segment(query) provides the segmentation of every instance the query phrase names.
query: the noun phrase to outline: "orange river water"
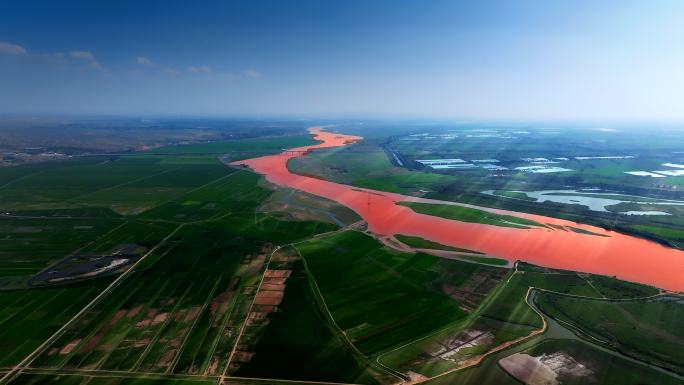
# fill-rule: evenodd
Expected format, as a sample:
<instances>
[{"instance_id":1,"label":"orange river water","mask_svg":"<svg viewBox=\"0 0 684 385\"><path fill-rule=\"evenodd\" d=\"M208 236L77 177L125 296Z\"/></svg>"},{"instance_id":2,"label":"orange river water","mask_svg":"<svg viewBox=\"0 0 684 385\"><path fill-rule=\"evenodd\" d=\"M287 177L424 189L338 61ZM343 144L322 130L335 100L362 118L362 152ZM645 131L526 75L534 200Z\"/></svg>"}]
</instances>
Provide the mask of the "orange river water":
<instances>
[{"instance_id":1,"label":"orange river water","mask_svg":"<svg viewBox=\"0 0 684 385\"><path fill-rule=\"evenodd\" d=\"M302 153L283 152L285 153L238 161L233 163L245 165L265 176L268 181L277 185L296 189L335 201L355 211L366 221L371 232L381 235L402 234L421 237L442 244L474 250L511 261L523 261L542 266L617 277L624 280L651 285L667 290L684 292L684 252L643 239L596 227L550 217L414 197L355 187L291 173L287 167L288 160L297 156L306 156ZM416 213L408 207L400 206L396 202L421 202L459 205L533 220L541 223L575 227L608 236L604 237L541 227L522 229L464 222ZM321 148L343 146L363 139L360 137L327 132L317 126L308 130L320 144L291 149L295 151L305 151Z\"/></svg>"}]
</instances>

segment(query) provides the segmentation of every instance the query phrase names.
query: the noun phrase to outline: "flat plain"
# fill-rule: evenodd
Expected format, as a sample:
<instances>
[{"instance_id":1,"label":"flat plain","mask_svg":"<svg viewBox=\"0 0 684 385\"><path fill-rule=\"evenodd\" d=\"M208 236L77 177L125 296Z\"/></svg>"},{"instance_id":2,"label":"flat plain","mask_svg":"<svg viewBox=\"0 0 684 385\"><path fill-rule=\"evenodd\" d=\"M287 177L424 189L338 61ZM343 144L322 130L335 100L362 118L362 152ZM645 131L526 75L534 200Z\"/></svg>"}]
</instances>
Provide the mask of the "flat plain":
<instances>
[{"instance_id":1,"label":"flat plain","mask_svg":"<svg viewBox=\"0 0 684 385\"><path fill-rule=\"evenodd\" d=\"M0 169L0 372L14 384L287 384L310 381L332 384L392 384L411 380L416 383L519 384L498 362L517 353L543 361L548 357L569 357L589 369L584 377L557 373L556 383L682 384L681 329L682 298L677 294L608 277L510 262L471 250L438 244L419 237L397 234L392 238L369 232L358 214L334 202L293 189L279 189L248 169L229 165L230 161L278 153L283 149L315 143L301 130L292 133L159 147L148 151L82 156ZM607 151L601 147L570 154L558 152L551 139L517 147L521 141L490 137L488 145L464 128L460 141L431 140L414 128L400 127L390 133L376 133L357 145L315 152L291 160L288 167L297 172L361 187L556 216L641 236L676 247L681 237L679 206L657 206L673 215L653 217L620 215L621 209L651 210L650 203L677 199L675 176L660 188L622 173L633 168L652 168L663 162L651 152L625 160L568 160L566 176L513 173L485 169L437 171L418 165L416 160L438 157L499 160L512 168L525 152L537 157L589 156ZM535 201L522 191L550 190L572 182L572 190L598 185L616 198L631 202L604 212L593 212L578 205ZM545 224L453 206L410 203L412 210L453 220L524 229ZM602 192L587 189L570 195L589 197Z\"/></svg>"}]
</instances>

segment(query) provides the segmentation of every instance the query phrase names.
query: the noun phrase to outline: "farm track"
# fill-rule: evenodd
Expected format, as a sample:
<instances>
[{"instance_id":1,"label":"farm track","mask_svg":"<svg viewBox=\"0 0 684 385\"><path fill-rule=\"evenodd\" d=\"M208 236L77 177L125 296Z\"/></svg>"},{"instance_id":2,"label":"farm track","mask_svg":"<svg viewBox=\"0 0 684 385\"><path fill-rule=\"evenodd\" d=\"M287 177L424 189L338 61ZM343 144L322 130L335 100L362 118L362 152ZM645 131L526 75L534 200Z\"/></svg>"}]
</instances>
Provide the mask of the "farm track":
<instances>
[{"instance_id":1,"label":"farm track","mask_svg":"<svg viewBox=\"0 0 684 385\"><path fill-rule=\"evenodd\" d=\"M210 303L221 281L220 277L214 284L206 299L203 304L201 309L184 337L183 341L181 345L177 354L176 354L172 363L167 369L166 373L171 373L175 371L176 366L181 359L188 342L192 335L196 327Z\"/></svg>"},{"instance_id":2,"label":"farm track","mask_svg":"<svg viewBox=\"0 0 684 385\"><path fill-rule=\"evenodd\" d=\"M34 359L44 352L46 348L56 341L66 331L82 316L91 309L112 291L121 284L121 282L133 272L137 266L181 229L185 225L179 225L176 229L169 234L133 264L123 273L120 275L96 297L67 322L58 330L18 364L14 367L0 379L0 384L8 384L22 372L23 368L29 366Z\"/></svg>"},{"instance_id":3,"label":"farm track","mask_svg":"<svg viewBox=\"0 0 684 385\"><path fill-rule=\"evenodd\" d=\"M370 358L362 353L351 341L343 330L337 325L332 316L313 276L308 267L304 258L295 246L313 239L318 239L352 229L364 223L364 220L359 221L329 232L314 235L310 237L294 242L276 247L269 256L268 260L265 264L267 270L273 255L278 251L287 247L293 247L301 259L307 275L310 279L312 290L318 303L336 334L341 337L346 344L360 357L372 364L376 364ZM224 384L226 380L233 379L240 379L243 377L236 377L227 375L228 371L241 337L245 329L247 318L241 323L241 327L232 350L218 384ZM379 363L378 368L388 374L397 378L403 383L408 377ZM290 383L333 384L340 384L342 383L307 381L298 381L254 378L254 379L266 381L278 381ZM264 278L264 274L262 273L259 284L256 291L249 308L246 314L249 315Z\"/></svg>"},{"instance_id":4,"label":"farm track","mask_svg":"<svg viewBox=\"0 0 684 385\"><path fill-rule=\"evenodd\" d=\"M338 325L329 309L325 300L320 290L313 274L309 269L306 260L294 243L292 245L301 259L305 270L310 279L312 290L320 306L325 312L326 317L336 332L355 353L366 361L377 364L380 369L400 380L400 382L404 382L408 377L403 374L376 361L376 362L371 361L369 356L362 353L354 344L343 330Z\"/></svg>"},{"instance_id":5,"label":"farm track","mask_svg":"<svg viewBox=\"0 0 684 385\"><path fill-rule=\"evenodd\" d=\"M383 356L402 349L419 341L424 340L438 334L455 327L465 327L476 320L493 300L494 301L497 297L505 288L505 287L510 281L516 271L512 271L508 275L503 282L494 289L480 305L466 318L445 326L427 335L419 337L404 344L382 353L376 357L376 362L381 365L386 366L380 362Z\"/></svg>"},{"instance_id":6,"label":"farm track","mask_svg":"<svg viewBox=\"0 0 684 385\"><path fill-rule=\"evenodd\" d=\"M234 213L230 212L206 219L192 222L170 222L179 225L175 229L132 265L54 334L16 366L4 369L0 367L0 374L5 374L0 380L0 384L8 383L23 373L30 374L59 374L88 377L144 378L157 379L180 379L193 381L214 380L221 384L226 380L237 380L299 384L344 385L335 382L301 381L243 377L235 377L227 375L236 350L245 329L247 318L241 323L240 329L222 375L206 375L206 369L200 374L172 373L175 365L180 358L185 342L166 373L159 373L139 371L139 363L131 370L83 369L59 368L52 369L31 367L31 362L52 344L75 322L121 283L140 263L186 225L220 220ZM534 330L529 334L500 344L481 355L466 361L464 365L420 381L410 382L404 374L386 366L379 361L382 356L455 326L452 324L379 355L374 360L378 368L395 377L402 383L410 384L419 383L446 376L465 369L478 365L492 355L529 340L544 333L549 328L544 314L538 310L534 304L534 292L537 291L590 300L614 302L628 302L651 299L671 294L663 293L641 298L620 299L600 298L562 293L528 286L524 301L541 318L543 325L541 329ZM360 221L354 224L329 232L315 235L305 239L275 248L264 265L268 268L274 253L287 246L291 246L296 250L302 261L307 274L311 279L311 284L318 302L329 318L330 323L355 353L368 360L372 357L364 355L349 339L344 331L338 326L329 310L314 278L296 245L309 240L323 237L353 228L364 221ZM190 191L184 192L180 196L196 191L218 182L242 171L242 169L211 181ZM251 313L255 300L264 280L262 272L254 297L251 302L246 315ZM519 272L516 265L514 270L503 284L498 286L494 294L498 295L510 281L512 276ZM491 295L472 313L479 315L484 306L496 295ZM205 309L217 286L218 280L203 307ZM134 180L118 185L102 189L107 190L138 181ZM591 282L587 281L590 286L600 293ZM460 324L469 321L470 317L466 320L456 322ZM158 175L156 174L137 179L144 179ZM199 317L193 322L193 327L199 321ZM599 343L606 342L593 338ZM85 195L89 195L103 190L99 190ZM162 174L172 170L168 170L157 174ZM548 317L558 322L563 321ZM163 324L159 333L165 328ZM107 362L105 357L101 363ZM46 219L51 217L38 217ZM594 337L584 332L589 337Z\"/></svg>"},{"instance_id":7,"label":"farm track","mask_svg":"<svg viewBox=\"0 0 684 385\"><path fill-rule=\"evenodd\" d=\"M684 375L674 371L669 368L644 360L615 348L609 341L603 340L595 336L591 333L572 323L543 313L547 317L558 323L576 335L582 340L612 355L617 356L635 363L649 367L664 373L678 378L684 380ZM666 297L675 297L684 298L683 294L663 292L649 296L622 299L600 298L591 297L576 295L537 288L532 289L542 293L550 293L559 296L597 302L610 303L629 303L651 301Z\"/></svg>"},{"instance_id":8,"label":"farm track","mask_svg":"<svg viewBox=\"0 0 684 385\"><path fill-rule=\"evenodd\" d=\"M227 375L230 369L230 365L234 356L245 328L257 296L264 280L265 274L267 270L273 255L282 247L278 246L269 254L268 260L264 264L265 268L261 275L260 279L249 307L245 315L245 319L243 321L241 325L234 344L224 368L220 378L219 384L223 384L228 376Z\"/></svg>"},{"instance_id":9,"label":"farm track","mask_svg":"<svg viewBox=\"0 0 684 385\"><path fill-rule=\"evenodd\" d=\"M38 171L38 172L27 174L17 178L13 179L2 185L0 185L0 189L3 189L20 180L28 178L47 172L48 171Z\"/></svg>"},{"instance_id":10,"label":"farm track","mask_svg":"<svg viewBox=\"0 0 684 385\"><path fill-rule=\"evenodd\" d=\"M173 319L172 316L176 314L176 312L187 295L193 287L191 283L183 293L172 309L169 317L162 324L154 335L150 342L145 349L140 355L134 364L132 371L137 371L143 362L157 342L162 334Z\"/></svg>"},{"instance_id":11,"label":"farm track","mask_svg":"<svg viewBox=\"0 0 684 385\"><path fill-rule=\"evenodd\" d=\"M58 296L54 296L54 297L47 301L42 304L44 305L39 306L39 307L32 310L34 312L39 310L53 299L57 297ZM77 304L79 300L89 294L89 292L93 289L91 288L87 290L89 291L85 291L78 300L77 300L73 302ZM70 306L63 308L62 312L57 315L57 317L61 316L64 312L66 312L69 310ZM15 351L20 350L23 345L18 347L12 352L8 355L12 355ZM28 339L27 342L25 343L28 343Z\"/></svg>"},{"instance_id":12,"label":"farm track","mask_svg":"<svg viewBox=\"0 0 684 385\"><path fill-rule=\"evenodd\" d=\"M447 376L479 365L489 357L495 354L544 334L548 329L547 317L563 325L587 343L611 354L628 359L633 362L653 368L670 375L680 378L684 378L679 374L651 363L621 353L608 346L606 342L596 338L580 328L566 322L547 315L537 308L534 302L534 292L549 293L574 298L603 302L621 302L625 303L651 300L661 297L675 295L667 292L644 297L617 299L594 297L564 293L530 286L524 298L526 305L530 308L539 316L543 323L542 328L534 330L527 335L503 343L494 347L481 355L469 359L462 365L434 376L414 381L402 382L406 384L418 384ZM477 316L447 326L426 336L421 337L384 353L376 357L376 362L384 366L380 361L382 356L404 348L416 342L433 336L458 325L465 325ZM504 283L472 314L479 314L493 298L501 292L510 281L515 274L521 274L516 263L515 269Z\"/></svg>"},{"instance_id":13,"label":"farm track","mask_svg":"<svg viewBox=\"0 0 684 385\"><path fill-rule=\"evenodd\" d=\"M208 380L221 380L221 375L211 375L187 374L175 373L167 374L155 372L127 371L92 369L69 369L65 368L57 369L27 367L22 369L24 374L48 375L61 375L85 377L96 378L148 379L169 380L178 380L204 382ZM292 384L333 385L358 385L360 384L348 383L317 381L293 380L231 376L226 378L230 380L257 384L264 383L269 384L273 383Z\"/></svg>"},{"instance_id":14,"label":"farm track","mask_svg":"<svg viewBox=\"0 0 684 385\"><path fill-rule=\"evenodd\" d=\"M144 176L115 185L92 191L79 195L65 199L60 203L65 203L82 198L88 196L111 190L122 187L141 181L145 180L171 172L180 169L180 165L179 167L173 168L156 173Z\"/></svg>"},{"instance_id":15,"label":"farm track","mask_svg":"<svg viewBox=\"0 0 684 385\"><path fill-rule=\"evenodd\" d=\"M447 376L449 375L478 365L490 356L493 355L510 347L531 339L546 332L548 328L548 324L546 319L540 311L529 302L532 292L533 294L535 288L529 287L525 297L525 303L538 315L539 315L543 323L542 328L533 330L530 334L510 340L496 346L482 354L469 359L457 367L431 377L417 381L410 382L407 384L417 384Z\"/></svg>"}]
</instances>

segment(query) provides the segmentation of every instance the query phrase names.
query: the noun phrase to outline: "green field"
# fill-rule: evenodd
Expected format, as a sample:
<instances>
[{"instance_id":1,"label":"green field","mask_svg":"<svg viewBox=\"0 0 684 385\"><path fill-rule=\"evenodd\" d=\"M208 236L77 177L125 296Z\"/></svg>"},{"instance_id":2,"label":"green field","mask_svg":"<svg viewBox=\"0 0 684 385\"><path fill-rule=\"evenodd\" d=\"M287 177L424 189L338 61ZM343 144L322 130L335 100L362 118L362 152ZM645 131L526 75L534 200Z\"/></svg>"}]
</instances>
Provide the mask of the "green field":
<instances>
[{"instance_id":1,"label":"green field","mask_svg":"<svg viewBox=\"0 0 684 385\"><path fill-rule=\"evenodd\" d=\"M74 157L64 160L0 169L0 352L0 372L8 370L52 337L13 384L130 385L216 383L222 374L254 379L230 379L230 383L275 384L277 380L380 384L396 381L393 371L435 376L506 342L528 335L542 326L542 320L525 300L530 287L537 288L536 301L545 314L575 327L608 348L676 371L684 367L681 300L634 300L660 293L656 288L624 282L608 277L551 269L520 263L512 271L505 260L399 233L395 238L409 247L453 252L453 260L423 253L404 253L383 246L372 234L341 227L361 221L359 215L338 203L291 189L278 189L247 168L227 166L228 161L280 152L284 148L313 144L310 135L282 136L274 132L273 136L161 147L146 152ZM371 133L368 140L346 148L317 150L288 164L296 172L357 186L552 215L676 244L682 240L680 208L666 208L675 215L644 218L622 216L610 211L596 214L576 205L535 203L512 191L595 184L601 189L623 187L615 196L646 195L652 200L659 194L677 198L679 182L670 177L661 185L622 174L627 169L657 167L668 158L652 151L630 160L564 160L573 171L563 175L539 175L510 172L489 178L486 170L433 171L411 160L444 157L495 158L512 167L528 156L585 156L609 148L597 141L597 150L563 145L571 136L545 137L546 148L535 138L477 137L477 131L463 131L457 141L410 139ZM542 335L528 341L524 351L535 354L562 350L587 360L595 372L594 383L676 383L669 377L586 344ZM522 229L548 224L461 206L401 202L416 212L460 221ZM60 283L47 279L60 270L96 261L124 244L145 250L115 270ZM428 383L511 384L518 383L500 369L492 357L473 368ZM283 299L267 305L260 302L267 293ZM601 236L577 227L565 226L561 230ZM399 167L390 150L402 155L407 167ZM277 270L288 272L280 283L270 279ZM126 278L107 288L123 272ZM480 194L493 189L499 197ZM657 149L670 149L664 140ZM579 383L564 377L562 383Z\"/></svg>"},{"instance_id":2,"label":"green field","mask_svg":"<svg viewBox=\"0 0 684 385\"><path fill-rule=\"evenodd\" d=\"M0 292L2 333L3 366L14 365L54 333L106 287L112 277L86 280L70 285L26 290L27 281L32 275L69 256L76 255L85 260L105 254L121 244L138 244L152 251L127 278L91 307L33 361L33 365L45 367L190 373L218 375L223 372L228 354L236 342L234 333L244 320L253 295L248 292L258 281L273 244L290 242L338 228L335 224L288 218L269 210L256 214L257 210L273 193L272 188L260 183L261 177L246 170L229 168L218 161L216 152L234 157L248 154L237 150L243 147L261 154L278 152L285 146L311 144L310 136L247 140L242 146L237 141L159 149L155 152L125 156L83 158L0 170L1 187L0 222L0 284L11 291ZM80 377L64 377L62 381L80 381Z\"/></svg>"},{"instance_id":3,"label":"green field","mask_svg":"<svg viewBox=\"0 0 684 385\"><path fill-rule=\"evenodd\" d=\"M456 363L482 353L504 342L528 335L531 331L542 327L542 319L525 300L530 287L596 298L598 299L613 293L619 293L619 298L644 296L657 293L657 289L619 281L611 278L549 269L520 263L516 272L503 281L500 287L489 295L474 312L461 322L455 322L437 333L428 336L408 345L382 355L381 359L384 364L402 371L411 370L429 376L433 376L457 367ZM445 346L458 346L448 345L468 331L490 332L491 338L473 347L468 347L451 356L448 360L437 356L435 352ZM467 383L469 370L458 376L447 376L451 378L459 378ZM495 384L501 373L497 370L498 375L484 382ZM480 382L484 380L479 371L476 377Z\"/></svg>"},{"instance_id":4,"label":"green field","mask_svg":"<svg viewBox=\"0 0 684 385\"><path fill-rule=\"evenodd\" d=\"M373 354L419 337L464 317L468 314L459 307L460 302L447 294L449 288L463 286L479 272L493 273L487 267L443 259L423 254L404 254L382 248L377 241L361 233L348 231L337 235L306 242L297 246L311 271L333 317L338 325L364 354ZM493 278L488 288L479 288L484 295L495 285L499 278Z\"/></svg>"},{"instance_id":5,"label":"green field","mask_svg":"<svg viewBox=\"0 0 684 385\"><path fill-rule=\"evenodd\" d=\"M550 316L567 322L593 337L600 339L615 349L634 357L663 366L684 374L684 332L681 327L681 320L684 315L684 306L678 298L663 299L654 301L620 302L609 302L579 299L548 294L543 294L537 300L539 307Z\"/></svg>"},{"instance_id":6,"label":"green field","mask_svg":"<svg viewBox=\"0 0 684 385\"><path fill-rule=\"evenodd\" d=\"M363 142L359 144L341 149L333 149L318 151L306 157L293 159L288 165L293 172L304 175L311 175L329 180L377 190L409 194L421 194L421 190L431 189L436 185L450 182L453 178L448 176L424 172L417 172L394 166L390 161L386 153L378 146L372 143Z\"/></svg>"},{"instance_id":7,"label":"green field","mask_svg":"<svg viewBox=\"0 0 684 385\"><path fill-rule=\"evenodd\" d=\"M468 260L479 263L487 264L497 266L505 266L509 264L507 260L491 257L468 256L467 256L463 256L459 258Z\"/></svg>"},{"instance_id":8,"label":"green field","mask_svg":"<svg viewBox=\"0 0 684 385\"><path fill-rule=\"evenodd\" d=\"M631 362L599 350L585 343L579 341L557 340L549 340L526 351L530 355L537 356L557 352L566 353L588 367L592 372L589 378L569 375L562 375L558 378L562 384L575 385L590 383L609 384L642 385L681 384L682 380L660 372L645 365Z\"/></svg>"},{"instance_id":9,"label":"green field","mask_svg":"<svg viewBox=\"0 0 684 385\"><path fill-rule=\"evenodd\" d=\"M283 218L291 220L302 219L315 220L340 225L348 225L360 221L361 217L354 211L336 202L310 194L296 190L290 189L277 189L263 203L258 209L259 212L266 212L271 215L281 214Z\"/></svg>"},{"instance_id":10,"label":"green field","mask_svg":"<svg viewBox=\"0 0 684 385\"><path fill-rule=\"evenodd\" d=\"M633 225L632 227L637 230L663 237L663 238L676 240L679 241L684 241L684 233L679 229L669 227L665 227L649 225Z\"/></svg>"},{"instance_id":11,"label":"green field","mask_svg":"<svg viewBox=\"0 0 684 385\"><path fill-rule=\"evenodd\" d=\"M317 143L310 135L293 135L291 136L285 136L269 138L260 138L236 140L220 141L205 143L200 143L162 147L151 150L147 152L148 154L169 155L177 155L188 156L188 159L196 159L197 156L206 155L226 155L232 160L251 158L280 152L284 149L304 146Z\"/></svg>"},{"instance_id":12,"label":"green field","mask_svg":"<svg viewBox=\"0 0 684 385\"><path fill-rule=\"evenodd\" d=\"M362 367L352 351L323 314L315 289L301 260L278 267L289 269L292 273L285 282L284 300L278 305L278 311L269 315L268 323L264 326L256 325L247 329L241 340L241 345L249 345L254 354L250 361L241 365L234 374L241 377L278 378L293 380L328 381L373 384L378 383ZM363 365L368 365L364 360Z\"/></svg>"},{"instance_id":13,"label":"green field","mask_svg":"<svg viewBox=\"0 0 684 385\"><path fill-rule=\"evenodd\" d=\"M500 196L510 198L525 200L530 201L535 201L535 199L530 197L526 194L523 192L515 191L499 190L495 190L491 193L497 196Z\"/></svg>"},{"instance_id":14,"label":"green field","mask_svg":"<svg viewBox=\"0 0 684 385\"><path fill-rule=\"evenodd\" d=\"M10 288L14 280L21 285L26 276L36 273L52 262L84 248L95 240L104 238L106 234L112 231L123 223L120 219L113 216L104 216L95 219L85 218L79 218L79 215L93 215L97 217L98 213L70 212L70 218L63 217L45 218L43 213L31 213L24 217L0 217L0 243L0 287Z\"/></svg>"},{"instance_id":15,"label":"green field","mask_svg":"<svg viewBox=\"0 0 684 385\"><path fill-rule=\"evenodd\" d=\"M173 202L158 209L157 218L184 219L173 225L179 230L140 266L138 270L84 316L82 320L55 342L54 347L35 362L52 367L93 367L106 369L193 373L220 373L225 362L221 359L236 341L227 336L224 329L242 321L251 296L239 294L256 283L268 251L268 242L293 240L335 227L319 223L304 222L288 223L266 218L256 224L252 215L240 216L244 211L251 212L267 192L254 187L258 177L250 173L234 174L238 183L218 183L210 191L196 190L189 198L194 200L209 199L216 203L216 210L198 210L185 217L177 218L184 205ZM215 220L216 216L231 212L236 209L237 215L228 223ZM252 182L249 193L243 194L237 192L250 186L248 180ZM263 237L272 233L280 233L279 237ZM288 228L289 232L278 231L278 226ZM65 348L70 344L76 344L71 348Z\"/></svg>"},{"instance_id":16,"label":"green field","mask_svg":"<svg viewBox=\"0 0 684 385\"><path fill-rule=\"evenodd\" d=\"M0 292L0 349L3 353L0 358L0 366L10 366L18 363L41 344L64 324L74 316L103 290L110 280L103 280L85 285L75 285L56 288Z\"/></svg>"},{"instance_id":17,"label":"green field","mask_svg":"<svg viewBox=\"0 0 684 385\"><path fill-rule=\"evenodd\" d=\"M147 378L141 376L140 378L130 377L129 378L116 376L89 376L81 374L76 375L56 374L23 374L11 383L25 385L38 385L47 383L57 385L85 385L89 384L94 385L206 385L215 384L216 380L206 379L174 379L173 377Z\"/></svg>"},{"instance_id":18,"label":"green field","mask_svg":"<svg viewBox=\"0 0 684 385\"><path fill-rule=\"evenodd\" d=\"M541 321L538 315L523 301L528 289L531 287L568 294L598 298L606 297L618 294L613 298L632 298L656 294L659 290L647 286L629 283L611 278L542 268L520 262L518 268L519 272L513 275L505 290L501 291L489 304L483 311L483 315L501 321L537 327L541 327Z\"/></svg>"}]
</instances>

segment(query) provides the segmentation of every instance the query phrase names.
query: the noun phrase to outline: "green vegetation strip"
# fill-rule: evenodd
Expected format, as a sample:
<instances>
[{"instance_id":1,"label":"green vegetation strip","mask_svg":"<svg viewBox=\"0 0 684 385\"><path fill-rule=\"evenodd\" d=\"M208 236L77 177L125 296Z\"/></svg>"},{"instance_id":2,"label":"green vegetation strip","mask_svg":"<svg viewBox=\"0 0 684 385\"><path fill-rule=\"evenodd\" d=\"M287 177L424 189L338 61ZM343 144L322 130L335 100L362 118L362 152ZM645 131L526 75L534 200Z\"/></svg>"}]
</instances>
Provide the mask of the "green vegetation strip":
<instances>
[{"instance_id":1,"label":"green vegetation strip","mask_svg":"<svg viewBox=\"0 0 684 385\"><path fill-rule=\"evenodd\" d=\"M597 233L579 228L570 226L568 226L569 229L574 232L581 234L598 236L603 237L609 237L608 235L602 234Z\"/></svg>"},{"instance_id":2,"label":"green vegetation strip","mask_svg":"<svg viewBox=\"0 0 684 385\"><path fill-rule=\"evenodd\" d=\"M478 254L483 256L462 255L458 255L458 258L475 262L497 266L505 266L509 263L506 260L492 257L486 257L480 252L468 249L448 246L419 237L409 236L398 234L394 236L395 238L408 246L418 249L423 249L440 250L457 252L461 253Z\"/></svg>"},{"instance_id":3,"label":"green vegetation strip","mask_svg":"<svg viewBox=\"0 0 684 385\"><path fill-rule=\"evenodd\" d=\"M399 204L410 208L416 212L423 214L435 216L458 221L494 225L498 226L525 229L535 226L543 227L544 225L538 222L513 216L496 214L485 211L472 208L455 205L436 204L409 202L399 202Z\"/></svg>"},{"instance_id":4,"label":"green vegetation strip","mask_svg":"<svg viewBox=\"0 0 684 385\"><path fill-rule=\"evenodd\" d=\"M492 193L494 195L509 198L519 199L529 201L536 201L536 199L528 196L526 193L517 191L498 190L494 190Z\"/></svg>"},{"instance_id":5,"label":"green vegetation strip","mask_svg":"<svg viewBox=\"0 0 684 385\"><path fill-rule=\"evenodd\" d=\"M459 258L470 260L474 261L474 262L492 265L497 266L504 266L508 265L509 262L503 259L496 258L492 257L488 257L468 256L459 256Z\"/></svg>"},{"instance_id":6,"label":"green vegetation strip","mask_svg":"<svg viewBox=\"0 0 684 385\"><path fill-rule=\"evenodd\" d=\"M445 245L418 237L398 234L394 237L401 242L409 246L414 248L429 249L451 251L468 253L479 254L484 254L480 252L467 249L449 246Z\"/></svg>"}]
</instances>

